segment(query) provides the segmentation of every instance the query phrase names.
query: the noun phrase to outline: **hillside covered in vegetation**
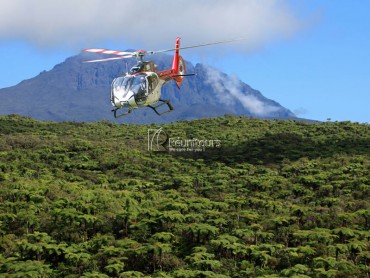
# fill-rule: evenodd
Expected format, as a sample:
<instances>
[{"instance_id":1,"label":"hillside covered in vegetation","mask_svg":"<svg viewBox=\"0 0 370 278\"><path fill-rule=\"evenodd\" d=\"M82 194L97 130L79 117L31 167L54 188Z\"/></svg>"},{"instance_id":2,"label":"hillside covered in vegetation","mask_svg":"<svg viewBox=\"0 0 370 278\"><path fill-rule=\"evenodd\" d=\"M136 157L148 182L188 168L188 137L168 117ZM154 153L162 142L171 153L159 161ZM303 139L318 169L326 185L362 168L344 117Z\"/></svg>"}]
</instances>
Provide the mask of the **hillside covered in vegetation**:
<instances>
[{"instance_id":1,"label":"hillside covered in vegetation","mask_svg":"<svg viewBox=\"0 0 370 278\"><path fill-rule=\"evenodd\" d=\"M160 152L148 151L148 129L159 129L157 125L114 124L109 122L87 123L60 123L42 122L13 115L0 118L0 277L346 277L369 277L370 251L370 128L368 124L345 122L310 123L278 120L272 121L231 116L166 124L161 127L172 137L205 140L219 140L221 146L201 152Z\"/></svg>"}]
</instances>

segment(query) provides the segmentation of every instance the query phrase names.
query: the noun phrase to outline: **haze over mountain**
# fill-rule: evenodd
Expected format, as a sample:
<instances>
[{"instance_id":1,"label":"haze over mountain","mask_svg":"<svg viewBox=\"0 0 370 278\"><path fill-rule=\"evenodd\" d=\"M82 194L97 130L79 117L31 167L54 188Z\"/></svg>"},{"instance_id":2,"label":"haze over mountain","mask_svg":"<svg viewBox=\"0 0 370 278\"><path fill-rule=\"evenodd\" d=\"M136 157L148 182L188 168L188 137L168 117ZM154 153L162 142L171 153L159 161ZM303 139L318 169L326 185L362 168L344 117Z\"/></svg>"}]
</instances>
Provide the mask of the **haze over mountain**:
<instances>
[{"instance_id":1,"label":"haze over mountain","mask_svg":"<svg viewBox=\"0 0 370 278\"><path fill-rule=\"evenodd\" d=\"M149 108L142 108L134 110L132 114L116 120L111 112L112 107L110 101L110 84L115 77L122 74L135 63L134 59L96 63L83 63L83 61L100 57L98 54L82 53L67 59L49 71L43 71L36 77L23 81L17 85L7 88L0 89L0 115L17 114L32 117L36 119L52 121L93 121L106 120L133 123L149 123L153 122L162 123L180 120L220 116L227 114L244 115L263 118L278 118L282 119L295 118L293 113L276 102L265 97L258 91L253 89L234 76L229 76L216 69L200 64L187 63L187 73L196 73L196 76L186 78L182 85L180 90L176 87L175 82L171 82L162 88L162 99L170 99L175 109L174 111L159 117ZM152 57L159 69L165 69L171 67L172 55L158 54Z\"/></svg>"}]
</instances>

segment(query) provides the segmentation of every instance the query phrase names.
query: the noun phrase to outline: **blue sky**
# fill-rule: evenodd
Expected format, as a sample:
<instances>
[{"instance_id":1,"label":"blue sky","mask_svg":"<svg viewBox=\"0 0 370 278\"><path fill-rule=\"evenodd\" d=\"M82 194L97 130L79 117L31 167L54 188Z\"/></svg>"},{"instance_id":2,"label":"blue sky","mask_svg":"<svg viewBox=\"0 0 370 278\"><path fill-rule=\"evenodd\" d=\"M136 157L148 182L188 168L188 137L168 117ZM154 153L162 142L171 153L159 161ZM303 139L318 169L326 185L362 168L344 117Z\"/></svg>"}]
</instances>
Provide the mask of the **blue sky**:
<instances>
[{"instance_id":1,"label":"blue sky","mask_svg":"<svg viewBox=\"0 0 370 278\"><path fill-rule=\"evenodd\" d=\"M269 0L245 0L223 1L219 0L183 1L157 0L154 7L151 0L134 1L102 0L59 1L35 0L32 6L25 0L3 0L0 12L0 88L12 86L62 62L68 57L79 53L80 49L91 47L100 47L124 50L129 48L150 50L172 48L175 37L181 35L183 46L246 36L245 41L230 44L183 51L183 56L192 62L206 63L240 79L265 95L293 111L300 117L325 121L329 118L334 121L370 122L370 16L370 0L347 1L343 0L330 1L308 0L297 1Z\"/></svg>"}]
</instances>

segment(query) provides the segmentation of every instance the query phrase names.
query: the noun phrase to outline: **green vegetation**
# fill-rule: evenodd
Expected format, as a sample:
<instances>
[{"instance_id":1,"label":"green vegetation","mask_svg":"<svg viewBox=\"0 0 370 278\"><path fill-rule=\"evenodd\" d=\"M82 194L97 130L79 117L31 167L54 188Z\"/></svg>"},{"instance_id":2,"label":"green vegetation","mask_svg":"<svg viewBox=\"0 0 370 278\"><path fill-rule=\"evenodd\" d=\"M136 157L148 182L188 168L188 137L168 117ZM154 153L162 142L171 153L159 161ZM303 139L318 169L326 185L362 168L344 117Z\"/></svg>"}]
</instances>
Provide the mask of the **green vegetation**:
<instances>
[{"instance_id":1,"label":"green vegetation","mask_svg":"<svg viewBox=\"0 0 370 278\"><path fill-rule=\"evenodd\" d=\"M229 116L163 125L163 129L173 137L222 140L221 147L202 153L156 153L147 151L147 128L159 128L155 125L120 125L108 122L90 123L56 123L42 122L13 115L0 118L0 277L301 277L369 277L370 251L370 125L347 122L308 123L291 121L271 121Z\"/></svg>"}]
</instances>

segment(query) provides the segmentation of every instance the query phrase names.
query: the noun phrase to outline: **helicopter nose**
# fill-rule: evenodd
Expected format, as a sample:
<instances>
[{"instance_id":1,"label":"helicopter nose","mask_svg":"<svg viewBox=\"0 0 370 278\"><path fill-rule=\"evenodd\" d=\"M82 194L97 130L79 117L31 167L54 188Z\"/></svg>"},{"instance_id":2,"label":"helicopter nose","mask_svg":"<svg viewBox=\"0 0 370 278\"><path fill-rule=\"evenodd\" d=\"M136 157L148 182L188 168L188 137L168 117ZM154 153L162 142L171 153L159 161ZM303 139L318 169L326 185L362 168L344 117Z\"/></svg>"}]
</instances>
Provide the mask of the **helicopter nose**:
<instances>
[{"instance_id":1,"label":"helicopter nose","mask_svg":"<svg viewBox=\"0 0 370 278\"><path fill-rule=\"evenodd\" d=\"M122 89L114 89L112 93L112 104L117 107L129 107L129 101L132 97L133 99L133 94L131 91L127 91Z\"/></svg>"}]
</instances>

